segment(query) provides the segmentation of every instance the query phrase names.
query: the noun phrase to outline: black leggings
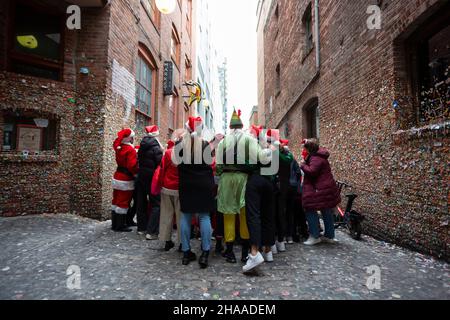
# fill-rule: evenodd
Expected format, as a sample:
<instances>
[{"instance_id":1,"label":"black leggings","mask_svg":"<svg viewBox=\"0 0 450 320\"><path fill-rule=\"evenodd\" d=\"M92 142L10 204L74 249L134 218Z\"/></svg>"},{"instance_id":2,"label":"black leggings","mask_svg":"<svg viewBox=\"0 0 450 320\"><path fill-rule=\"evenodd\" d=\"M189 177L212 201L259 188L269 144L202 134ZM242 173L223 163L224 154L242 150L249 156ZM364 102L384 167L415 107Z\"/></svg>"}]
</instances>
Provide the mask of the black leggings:
<instances>
[{"instance_id":1,"label":"black leggings","mask_svg":"<svg viewBox=\"0 0 450 320\"><path fill-rule=\"evenodd\" d=\"M248 177L245 197L246 205L246 215L247 223L250 235L250 244L254 246L272 246L275 242L275 238L273 200L273 187L272 183L269 179L258 174L254 174Z\"/></svg>"},{"instance_id":2,"label":"black leggings","mask_svg":"<svg viewBox=\"0 0 450 320\"><path fill-rule=\"evenodd\" d=\"M306 237L308 236L308 230L307 226L305 213L302 206L301 194L297 193L297 187L290 187L288 194L287 201L287 236L295 239L299 236Z\"/></svg>"},{"instance_id":3,"label":"black leggings","mask_svg":"<svg viewBox=\"0 0 450 320\"><path fill-rule=\"evenodd\" d=\"M277 195L277 203L275 207L276 229L276 236L278 241L283 242L288 233L288 214L289 206L288 208L289 194L289 189L285 186L281 188L281 189Z\"/></svg>"},{"instance_id":4,"label":"black leggings","mask_svg":"<svg viewBox=\"0 0 450 320\"><path fill-rule=\"evenodd\" d=\"M142 174L137 180L135 185L136 187L136 207L138 231L141 232L146 232L150 234L155 235L159 233L159 224L160 204L160 200L159 196L153 196L151 193L151 184L153 173L151 174ZM149 217L148 210L148 206L150 202L151 208L151 213Z\"/></svg>"}]
</instances>

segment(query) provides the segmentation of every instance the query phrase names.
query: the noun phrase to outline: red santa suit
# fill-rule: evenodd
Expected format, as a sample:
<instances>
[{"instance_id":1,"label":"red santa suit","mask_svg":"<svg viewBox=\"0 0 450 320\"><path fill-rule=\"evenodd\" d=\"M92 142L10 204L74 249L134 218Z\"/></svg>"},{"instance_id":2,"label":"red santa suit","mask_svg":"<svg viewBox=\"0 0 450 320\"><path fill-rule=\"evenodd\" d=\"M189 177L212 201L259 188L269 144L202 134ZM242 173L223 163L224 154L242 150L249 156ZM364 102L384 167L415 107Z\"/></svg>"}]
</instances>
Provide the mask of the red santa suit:
<instances>
[{"instance_id":1,"label":"red santa suit","mask_svg":"<svg viewBox=\"0 0 450 320\"><path fill-rule=\"evenodd\" d=\"M113 145L116 157L117 168L112 180L113 193L112 208L112 214L113 230L118 231L126 231L126 215L129 209L133 195L134 187L134 180L138 171L137 154L136 150L132 143L135 133L130 129L123 129L118 134L118 136Z\"/></svg>"}]
</instances>

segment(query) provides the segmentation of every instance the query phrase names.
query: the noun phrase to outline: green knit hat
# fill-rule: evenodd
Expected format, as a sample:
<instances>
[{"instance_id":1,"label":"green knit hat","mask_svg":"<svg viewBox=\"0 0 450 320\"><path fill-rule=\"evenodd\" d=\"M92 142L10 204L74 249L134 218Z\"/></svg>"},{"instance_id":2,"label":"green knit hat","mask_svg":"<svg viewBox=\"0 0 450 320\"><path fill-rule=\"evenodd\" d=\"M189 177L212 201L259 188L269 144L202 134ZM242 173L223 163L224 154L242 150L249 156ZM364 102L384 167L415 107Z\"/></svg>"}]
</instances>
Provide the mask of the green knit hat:
<instances>
[{"instance_id":1,"label":"green knit hat","mask_svg":"<svg viewBox=\"0 0 450 320\"><path fill-rule=\"evenodd\" d=\"M241 110L237 110L239 111L237 113L235 109L234 110L231 119L230 125L230 129L238 129L243 127L243 123L240 117L241 115Z\"/></svg>"}]
</instances>

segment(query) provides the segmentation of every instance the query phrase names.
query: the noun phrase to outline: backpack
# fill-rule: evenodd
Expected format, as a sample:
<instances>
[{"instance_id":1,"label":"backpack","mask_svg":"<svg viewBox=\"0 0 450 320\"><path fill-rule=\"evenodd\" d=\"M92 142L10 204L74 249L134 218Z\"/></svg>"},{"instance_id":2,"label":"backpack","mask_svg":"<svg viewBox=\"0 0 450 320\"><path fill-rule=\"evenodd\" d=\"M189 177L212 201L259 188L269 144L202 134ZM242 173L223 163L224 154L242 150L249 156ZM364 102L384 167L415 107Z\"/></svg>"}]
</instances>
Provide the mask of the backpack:
<instances>
[{"instance_id":1,"label":"backpack","mask_svg":"<svg viewBox=\"0 0 450 320\"><path fill-rule=\"evenodd\" d=\"M291 164L291 170L289 182L291 187L293 187L297 188L299 185L300 184L301 170L299 166L297 161L294 159Z\"/></svg>"}]
</instances>

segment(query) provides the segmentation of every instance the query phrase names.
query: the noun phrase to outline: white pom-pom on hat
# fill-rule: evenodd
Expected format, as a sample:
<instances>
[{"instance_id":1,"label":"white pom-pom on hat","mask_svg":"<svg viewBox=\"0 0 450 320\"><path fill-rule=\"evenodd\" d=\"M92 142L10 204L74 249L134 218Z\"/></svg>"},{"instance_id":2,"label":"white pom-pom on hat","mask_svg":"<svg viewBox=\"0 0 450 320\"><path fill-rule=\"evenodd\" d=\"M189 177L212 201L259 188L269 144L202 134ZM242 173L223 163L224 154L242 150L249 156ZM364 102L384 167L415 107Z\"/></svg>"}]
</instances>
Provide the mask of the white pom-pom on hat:
<instances>
[{"instance_id":1,"label":"white pom-pom on hat","mask_svg":"<svg viewBox=\"0 0 450 320\"><path fill-rule=\"evenodd\" d=\"M203 121L201 117L189 117L188 121L186 124L186 128L193 138L196 137L201 134L201 132L203 128Z\"/></svg>"},{"instance_id":2,"label":"white pom-pom on hat","mask_svg":"<svg viewBox=\"0 0 450 320\"><path fill-rule=\"evenodd\" d=\"M155 125L151 125L153 126L147 126L145 129L146 132L148 136L153 137L158 137L160 134L159 127Z\"/></svg>"}]
</instances>

